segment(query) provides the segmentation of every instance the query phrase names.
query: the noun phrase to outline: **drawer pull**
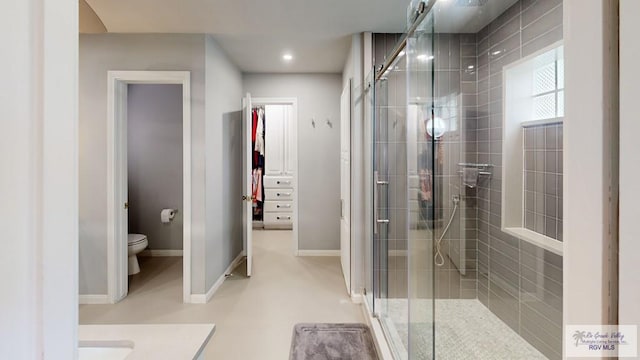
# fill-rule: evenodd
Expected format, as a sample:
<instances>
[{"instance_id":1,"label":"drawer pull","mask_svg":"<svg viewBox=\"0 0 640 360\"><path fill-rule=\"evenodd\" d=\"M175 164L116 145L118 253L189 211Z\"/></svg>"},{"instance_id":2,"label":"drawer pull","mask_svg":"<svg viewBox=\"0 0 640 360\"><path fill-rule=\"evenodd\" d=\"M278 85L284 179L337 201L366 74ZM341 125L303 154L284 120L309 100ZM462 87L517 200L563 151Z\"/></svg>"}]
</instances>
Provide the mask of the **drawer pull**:
<instances>
[{"instance_id":1,"label":"drawer pull","mask_svg":"<svg viewBox=\"0 0 640 360\"><path fill-rule=\"evenodd\" d=\"M291 184L291 181L277 181L277 184Z\"/></svg>"},{"instance_id":2,"label":"drawer pull","mask_svg":"<svg viewBox=\"0 0 640 360\"><path fill-rule=\"evenodd\" d=\"M278 216L277 219L277 220L281 220L285 218ZM287 218L286 216L286 220L291 220L291 218L289 215Z\"/></svg>"},{"instance_id":3,"label":"drawer pull","mask_svg":"<svg viewBox=\"0 0 640 360\"><path fill-rule=\"evenodd\" d=\"M285 196L291 196L291 193L277 193L277 196L282 196L280 195Z\"/></svg>"},{"instance_id":4,"label":"drawer pull","mask_svg":"<svg viewBox=\"0 0 640 360\"><path fill-rule=\"evenodd\" d=\"M279 205L279 204L275 207L280 208L291 208L291 205Z\"/></svg>"}]
</instances>

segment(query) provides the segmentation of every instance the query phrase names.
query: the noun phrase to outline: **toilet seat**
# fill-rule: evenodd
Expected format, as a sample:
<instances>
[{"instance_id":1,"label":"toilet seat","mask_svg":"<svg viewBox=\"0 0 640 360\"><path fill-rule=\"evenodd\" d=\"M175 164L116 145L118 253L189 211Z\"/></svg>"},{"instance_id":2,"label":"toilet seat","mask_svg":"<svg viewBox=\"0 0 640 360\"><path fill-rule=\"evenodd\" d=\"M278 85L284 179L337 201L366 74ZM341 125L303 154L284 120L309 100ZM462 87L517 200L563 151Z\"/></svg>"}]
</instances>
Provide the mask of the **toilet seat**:
<instances>
[{"instance_id":1,"label":"toilet seat","mask_svg":"<svg viewBox=\"0 0 640 360\"><path fill-rule=\"evenodd\" d=\"M146 242L146 236L141 234L128 234L128 246L133 246L144 242L145 240Z\"/></svg>"}]
</instances>

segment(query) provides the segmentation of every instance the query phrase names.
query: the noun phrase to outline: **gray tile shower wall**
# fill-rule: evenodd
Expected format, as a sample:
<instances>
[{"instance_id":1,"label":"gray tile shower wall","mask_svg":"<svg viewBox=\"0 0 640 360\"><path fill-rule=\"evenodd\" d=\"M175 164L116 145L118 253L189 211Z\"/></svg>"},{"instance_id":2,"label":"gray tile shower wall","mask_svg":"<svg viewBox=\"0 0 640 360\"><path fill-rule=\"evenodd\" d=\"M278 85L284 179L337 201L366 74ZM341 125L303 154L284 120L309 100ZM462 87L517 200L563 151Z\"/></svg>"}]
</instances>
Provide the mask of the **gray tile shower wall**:
<instances>
[{"instance_id":1,"label":"gray tile shower wall","mask_svg":"<svg viewBox=\"0 0 640 360\"><path fill-rule=\"evenodd\" d=\"M447 132L435 142L440 150L436 152L434 187L436 211L435 239L442 237L442 249L444 264L435 268L435 297L443 299L477 298L477 212L475 204L476 190L462 185L460 173L461 167L457 164L469 161L470 154L475 154L477 93L476 88L476 34L436 34L434 39L435 51L435 89L434 105L435 116L441 118L447 125ZM450 218L452 222L447 232L442 235ZM454 196L461 199L456 210L454 200ZM471 161L476 162L475 156Z\"/></svg>"},{"instance_id":2,"label":"gray tile shower wall","mask_svg":"<svg viewBox=\"0 0 640 360\"><path fill-rule=\"evenodd\" d=\"M524 146L524 181L525 195L524 199L525 217L525 228L561 241L562 237L563 214L562 201L562 124L557 124L524 128L523 130Z\"/></svg>"},{"instance_id":3,"label":"gray tile shower wall","mask_svg":"<svg viewBox=\"0 0 640 360\"><path fill-rule=\"evenodd\" d=\"M502 86L502 70L504 66L531 54L562 39L562 0L521 0L477 33L477 131L476 154L468 153L466 157L470 160L477 156L477 162L494 164L493 175L489 181L481 182L477 194L478 228L478 297L481 302L526 340L551 359L560 359L562 350L562 257L505 233L501 231L502 136L503 113ZM534 195L534 215L542 211L546 231L546 217L551 218L548 234L561 235L561 206L556 205L561 197L556 188L555 194L550 194L549 209L546 208L546 197L539 199L540 207L536 208ZM540 147L540 155L555 156L555 171L549 180L557 185L561 175L561 156L556 142L556 148L548 148L546 143ZM539 180L544 183L548 180L544 174ZM549 158L550 166L554 160Z\"/></svg>"}]
</instances>

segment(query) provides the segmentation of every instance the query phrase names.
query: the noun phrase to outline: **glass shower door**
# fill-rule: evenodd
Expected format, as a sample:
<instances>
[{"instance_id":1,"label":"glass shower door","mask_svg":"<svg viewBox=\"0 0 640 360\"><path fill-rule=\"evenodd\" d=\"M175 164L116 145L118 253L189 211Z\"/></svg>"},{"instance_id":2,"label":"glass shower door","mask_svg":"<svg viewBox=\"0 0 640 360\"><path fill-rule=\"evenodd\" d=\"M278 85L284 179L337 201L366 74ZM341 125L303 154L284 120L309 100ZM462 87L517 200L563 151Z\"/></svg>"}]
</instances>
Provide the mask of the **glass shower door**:
<instances>
[{"instance_id":1,"label":"glass shower door","mask_svg":"<svg viewBox=\"0 0 640 360\"><path fill-rule=\"evenodd\" d=\"M373 132L374 142L374 158L373 167L374 225L374 308L383 326L384 331L398 358L407 358L406 350L408 346L408 301L407 297L408 273L407 251L408 231L408 216L406 122L407 101L406 94L406 69L404 57L398 57L385 73L376 80L374 89L375 97L375 111Z\"/></svg>"},{"instance_id":2,"label":"glass shower door","mask_svg":"<svg viewBox=\"0 0 640 360\"><path fill-rule=\"evenodd\" d=\"M407 55L407 163L409 198L408 276L409 280L408 289L409 359L435 359L435 318L434 243L435 237L434 226L438 209L436 205L441 190L435 180L437 176L437 159L440 148L437 140L438 122L434 110L434 75L435 63L433 13L430 12L407 41L406 51Z\"/></svg>"},{"instance_id":3,"label":"glass shower door","mask_svg":"<svg viewBox=\"0 0 640 360\"><path fill-rule=\"evenodd\" d=\"M428 13L415 32L408 37L405 46L383 73L377 73L373 91L374 96L372 189L374 202L373 223L373 295L374 311L379 319L388 342L397 359L434 359L434 265L433 258L435 206L437 193L434 182L435 172L436 143L431 135L436 127L433 120L433 88L434 84L433 15Z\"/></svg>"}]
</instances>

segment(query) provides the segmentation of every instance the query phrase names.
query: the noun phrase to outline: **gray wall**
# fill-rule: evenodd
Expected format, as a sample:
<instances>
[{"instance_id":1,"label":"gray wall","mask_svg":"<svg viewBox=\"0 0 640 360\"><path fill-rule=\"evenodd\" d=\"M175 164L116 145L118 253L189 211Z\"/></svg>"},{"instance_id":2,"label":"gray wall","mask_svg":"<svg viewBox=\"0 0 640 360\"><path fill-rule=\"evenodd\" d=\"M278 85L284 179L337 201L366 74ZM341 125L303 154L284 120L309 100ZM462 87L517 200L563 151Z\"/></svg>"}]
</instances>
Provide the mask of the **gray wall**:
<instances>
[{"instance_id":1,"label":"gray wall","mask_svg":"<svg viewBox=\"0 0 640 360\"><path fill-rule=\"evenodd\" d=\"M192 242L195 246L192 264L193 279L192 284L194 292L204 291L204 281L196 278L198 273L204 273L204 251L196 252L199 243L204 245L205 192L204 183L204 157L205 83L204 79L205 63L204 35L152 35L101 34L97 35L80 35L79 64L79 84L80 160L79 164L80 202L80 294L107 294L107 145L106 141L107 115L107 71L112 70L180 70L191 71L192 121ZM197 260L198 255L202 257L201 261Z\"/></svg>"},{"instance_id":2,"label":"gray wall","mask_svg":"<svg viewBox=\"0 0 640 360\"><path fill-rule=\"evenodd\" d=\"M242 207L242 116L241 112L242 90L242 74L221 49L211 36L207 36L205 64L206 68L206 117L205 121L206 145L205 151L206 155L206 228L205 264L206 269L205 286L204 291L208 290L223 273L235 257L239 255L243 248Z\"/></svg>"},{"instance_id":3,"label":"gray wall","mask_svg":"<svg viewBox=\"0 0 640 360\"><path fill-rule=\"evenodd\" d=\"M561 358L562 342L562 257L504 233L500 229L501 210L502 138L502 67L562 39L562 0L545 0L529 1L521 0L477 34L477 159L472 156L469 160L495 164L490 182L481 182L478 191L478 298L493 312L525 339L551 359ZM496 56L491 54L499 50L500 54Z\"/></svg>"},{"instance_id":4,"label":"gray wall","mask_svg":"<svg viewBox=\"0 0 640 360\"><path fill-rule=\"evenodd\" d=\"M191 71L191 98L192 222L192 293L204 294L228 265L233 253L240 253L241 236L235 235L241 221L241 212L237 209L227 209L229 217L225 223L222 204L225 184L233 183L241 170L241 166L224 171L224 159L238 157L232 150L239 145L230 143L224 152L223 133L225 121L241 109L241 75L208 35L176 34L102 34L80 36L79 100L80 148L80 294L107 294L107 207L106 160L107 70L140 70ZM230 184L229 193L239 191ZM235 131L228 127L229 136Z\"/></svg>"},{"instance_id":5,"label":"gray wall","mask_svg":"<svg viewBox=\"0 0 640 360\"><path fill-rule=\"evenodd\" d=\"M340 250L339 220L340 216L340 98L342 87L342 78L340 74L245 74L243 80L244 91L251 93L252 97L298 97L298 187L299 203L299 250ZM326 119L331 119L332 128L326 124ZM311 118L315 119L316 127L312 127Z\"/></svg>"},{"instance_id":6,"label":"gray wall","mask_svg":"<svg viewBox=\"0 0 640 360\"><path fill-rule=\"evenodd\" d=\"M128 88L127 113L127 148L129 217L128 221L129 233L138 233L148 236L149 249L162 249L181 250L183 243L183 151L182 86L170 84L130 84ZM160 223L160 213L163 208L173 208L179 210L173 221L167 224Z\"/></svg>"}]
</instances>

